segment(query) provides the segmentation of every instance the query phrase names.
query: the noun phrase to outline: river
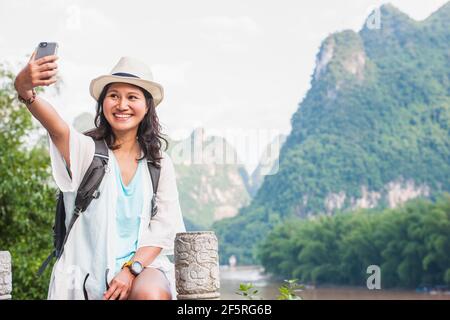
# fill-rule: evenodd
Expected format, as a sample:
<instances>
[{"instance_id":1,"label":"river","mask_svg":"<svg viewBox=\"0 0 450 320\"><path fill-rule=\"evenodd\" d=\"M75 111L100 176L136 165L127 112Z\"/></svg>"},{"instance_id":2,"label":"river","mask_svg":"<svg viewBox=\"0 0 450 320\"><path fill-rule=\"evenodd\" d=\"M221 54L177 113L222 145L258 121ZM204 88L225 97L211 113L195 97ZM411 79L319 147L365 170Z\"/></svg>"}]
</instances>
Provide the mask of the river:
<instances>
[{"instance_id":1,"label":"river","mask_svg":"<svg viewBox=\"0 0 450 320\"><path fill-rule=\"evenodd\" d=\"M450 300L450 293L437 292L425 293L420 293L413 290L400 290L388 289L372 290L362 287L327 287L307 287L297 294L305 300ZM271 277L263 273L263 268L256 266L239 266L232 268L225 266L221 266L220 269L220 291L221 295L220 299L227 300L240 300L245 298L235 293L238 289L240 283L253 283L255 288L259 291L258 296L264 300L274 300L278 295L278 289L283 283L272 279Z\"/></svg>"}]
</instances>

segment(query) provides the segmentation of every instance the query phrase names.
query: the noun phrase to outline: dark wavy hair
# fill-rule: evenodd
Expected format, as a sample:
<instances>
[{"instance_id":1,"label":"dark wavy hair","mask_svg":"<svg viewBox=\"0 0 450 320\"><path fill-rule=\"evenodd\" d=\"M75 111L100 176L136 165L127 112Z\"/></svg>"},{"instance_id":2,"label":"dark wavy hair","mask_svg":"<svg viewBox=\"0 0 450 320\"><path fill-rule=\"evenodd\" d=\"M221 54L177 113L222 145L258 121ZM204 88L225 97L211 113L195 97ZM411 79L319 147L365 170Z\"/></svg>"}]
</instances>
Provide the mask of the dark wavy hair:
<instances>
[{"instance_id":1,"label":"dark wavy hair","mask_svg":"<svg viewBox=\"0 0 450 320\"><path fill-rule=\"evenodd\" d=\"M165 150L168 150L168 141L162 136L160 123L156 113L154 101L152 95L146 90L137 86L144 94L148 111L138 126L137 136L138 142L145 156L136 160L148 159L156 166L160 168L162 142L161 139L165 141L166 146ZM115 135L103 112L103 107L102 107L108 88L113 84L111 83L104 87L98 99L96 110L96 114L94 122L95 128L84 133L86 135L98 140L104 139L107 145L112 150L120 149L120 145L114 146L116 139Z\"/></svg>"}]
</instances>

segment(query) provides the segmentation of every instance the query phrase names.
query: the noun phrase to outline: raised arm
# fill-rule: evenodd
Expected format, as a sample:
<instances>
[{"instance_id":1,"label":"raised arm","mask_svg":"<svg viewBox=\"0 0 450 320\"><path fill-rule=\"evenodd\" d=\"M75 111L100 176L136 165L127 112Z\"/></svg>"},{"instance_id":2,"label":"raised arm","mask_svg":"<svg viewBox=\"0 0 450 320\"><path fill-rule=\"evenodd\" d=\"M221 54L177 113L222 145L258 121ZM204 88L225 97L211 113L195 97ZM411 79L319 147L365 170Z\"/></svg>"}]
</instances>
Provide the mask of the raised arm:
<instances>
[{"instance_id":1,"label":"raised arm","mask_svg":"<svg viewBox=\"0 0 450 320\"><path fill-rule=\"evenodd\" d=\"M27 100L33 96L33 88L40 86L48 86L56 82L57 66L55 61L59 58L55 55L48 56L35 60L36 50L32 55L29 62L20 72L16 77L14 84L17 92L23 99ZM31 103L26 106L32 114L43 126L48 132L53 142L56 146L63 157L69 169L70 167L69 140L69 126L59 115L49 102L36 95L36 99Z\"/></svg>"}]
</instances>

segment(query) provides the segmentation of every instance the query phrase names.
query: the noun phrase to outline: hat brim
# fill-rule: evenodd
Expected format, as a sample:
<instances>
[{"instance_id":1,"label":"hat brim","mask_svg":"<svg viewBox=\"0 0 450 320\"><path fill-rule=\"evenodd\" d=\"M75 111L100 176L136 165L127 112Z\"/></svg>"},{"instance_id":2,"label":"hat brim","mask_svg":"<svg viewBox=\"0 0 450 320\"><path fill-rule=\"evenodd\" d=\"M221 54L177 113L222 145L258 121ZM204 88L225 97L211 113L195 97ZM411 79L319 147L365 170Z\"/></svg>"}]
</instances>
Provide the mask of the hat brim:
<instances>
[{"instance_id":1,"label":"hat brim","mask_svg":"<svg viewBox=\"0 0 450 320\"><path fill-rule=\"evenodd\" d=\"M105 75L96 78L91 81L90 86L90 93L93 98L97 101L104 87L110 83L119 82L132 84L142 88L148 91L152 96L154 100L155 108L163 99L164 95L164 91L162 86L158 83L133 77L129 77L109 75Z\"/></svg>"}]
</instances>

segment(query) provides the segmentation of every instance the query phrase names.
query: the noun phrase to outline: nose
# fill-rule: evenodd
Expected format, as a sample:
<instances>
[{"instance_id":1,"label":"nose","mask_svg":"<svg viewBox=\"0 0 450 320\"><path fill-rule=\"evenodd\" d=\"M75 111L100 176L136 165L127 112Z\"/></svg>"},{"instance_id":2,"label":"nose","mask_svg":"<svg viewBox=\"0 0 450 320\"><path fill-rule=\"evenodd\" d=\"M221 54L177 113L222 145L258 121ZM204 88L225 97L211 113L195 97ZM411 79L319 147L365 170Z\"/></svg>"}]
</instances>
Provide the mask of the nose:
<instances>
[{"instance_id":1,"label":"nose","mask_svg":"<svg viewBox=\"0 0 450 320\"><path fill-rule=\"evenodd\" d=\"M128 100L126 99L120 99L118 103L117 108L120 110L125 110L129 108L128 105Z\"/></svg>"}]
</instances>

